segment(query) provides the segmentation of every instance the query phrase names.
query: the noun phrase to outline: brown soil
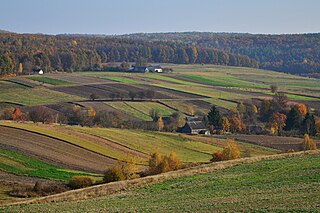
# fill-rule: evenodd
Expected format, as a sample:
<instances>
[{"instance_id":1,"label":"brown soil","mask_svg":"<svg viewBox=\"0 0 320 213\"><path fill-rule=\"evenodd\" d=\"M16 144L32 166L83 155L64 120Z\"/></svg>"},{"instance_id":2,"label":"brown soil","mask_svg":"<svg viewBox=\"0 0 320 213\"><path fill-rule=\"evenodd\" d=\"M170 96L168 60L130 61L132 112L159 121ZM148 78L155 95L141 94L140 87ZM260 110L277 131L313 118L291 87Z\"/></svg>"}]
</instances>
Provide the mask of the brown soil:
<instances>
[{"instance_id":1,"label":"brown soil","mask_svg":"<svg viewBox=\"0 0 320 213\"><path fill-rule=\"evenodd\" d=\"M89 172L102 173L105 169L114 165L116 161L112 159L87 150L65 142L22 130L16 129L0 126L0 148L6 149L20 153L46 162L64 168L76 170Z\"/></svg>"},{"instance_id":2,"label":"brown soil","mask_svg":"<svg viewBox=\"0 0 320 213\"><path fill-rule=\"evenodd\" d=\"M232 138L236 140L268 147L277 149L282 150L286 150L293 149L297 151L301 151L301 144L303 140L302 138L288 137L273 136L261 135L236 135L224 136L216 135L213 137L218 138ZM318 147L320 147L320 141L315 139L315 143L316 142Z\"/></svg>"}]
</instances>

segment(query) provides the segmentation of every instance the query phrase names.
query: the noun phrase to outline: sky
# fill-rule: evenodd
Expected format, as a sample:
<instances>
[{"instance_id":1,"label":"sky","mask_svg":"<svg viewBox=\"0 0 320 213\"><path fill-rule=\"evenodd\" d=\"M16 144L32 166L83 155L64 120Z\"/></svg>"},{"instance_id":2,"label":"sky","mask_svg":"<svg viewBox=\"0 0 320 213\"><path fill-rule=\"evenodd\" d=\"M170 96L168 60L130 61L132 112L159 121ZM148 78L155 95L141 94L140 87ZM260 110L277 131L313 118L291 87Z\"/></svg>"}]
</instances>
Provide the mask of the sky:
<instances>
[{"instance_id":1,"label":"sky","mask_svg":"<svg viewBox=\"0 0 320 213\"><path fill-rule=\"evenodd\" d=\"M0 0L0 29L21 33L33 33L54 34L69 33L92 34L106 34L111 35L118 34L164 32L184 32L189 31L212 32L230 32L262 34L277 34L310 33L320 32L320 0L155 0L34 0Z\"/></svg>"}]
</instances>

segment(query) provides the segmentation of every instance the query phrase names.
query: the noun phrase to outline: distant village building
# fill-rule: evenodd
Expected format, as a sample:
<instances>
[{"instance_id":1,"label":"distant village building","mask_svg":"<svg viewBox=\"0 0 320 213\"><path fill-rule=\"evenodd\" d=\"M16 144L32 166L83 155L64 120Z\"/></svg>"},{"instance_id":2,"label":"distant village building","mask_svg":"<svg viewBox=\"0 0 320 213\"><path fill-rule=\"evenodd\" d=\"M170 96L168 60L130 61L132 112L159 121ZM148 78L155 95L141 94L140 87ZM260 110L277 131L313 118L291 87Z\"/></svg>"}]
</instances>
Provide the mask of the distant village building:
<instances>
[{"instance_id":1,"label":"distant village building","mask_svg":"<svg viewBox=\"0 0 320 213\"><path fill-rule=\"evenodd\" d=\"M132 69L129 69L131 70L129 71L142 73L149 72L149 70L147 66L133 66Z\"/></svg>"}]
</instances>

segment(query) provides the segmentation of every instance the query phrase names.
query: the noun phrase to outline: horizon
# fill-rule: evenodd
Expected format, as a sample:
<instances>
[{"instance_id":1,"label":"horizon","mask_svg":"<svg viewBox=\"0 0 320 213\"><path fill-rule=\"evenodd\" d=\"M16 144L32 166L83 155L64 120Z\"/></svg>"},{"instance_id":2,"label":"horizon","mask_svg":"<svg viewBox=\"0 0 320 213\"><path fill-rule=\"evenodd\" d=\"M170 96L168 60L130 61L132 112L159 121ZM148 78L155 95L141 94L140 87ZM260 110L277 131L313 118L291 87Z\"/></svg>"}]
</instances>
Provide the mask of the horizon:
<instances>
[{"instance_id":1,"label":"horizon","mask_svg":"<svg viewBox=\"0 0 320 213\"><path fill-rule=\"evenodd\" d=\"M182 1L178 0L173 2L166 0L159 2L152 2L145 0L133 2L126 0L113 1L109 0L100 0L90 1L86 0L70 1L31 0L27 1L17 0L2 2L3 11L0 15L0 28L11 32L27 34L44 34L48 35L67 34L112 35L120 35L142 33L206 32L221 33L233 33L279 35L284 34L307 34L320 32L320 24L316 21L320 19L320 14L316 11L320 7L320 3L313 0L306 0L302 2L298 0L285 0L281 1L271 0L267 2L244 0L240 2L233 0L225 2L221 0L201 0L195 3L191 0Z\"/></svg>"}]
</instances>

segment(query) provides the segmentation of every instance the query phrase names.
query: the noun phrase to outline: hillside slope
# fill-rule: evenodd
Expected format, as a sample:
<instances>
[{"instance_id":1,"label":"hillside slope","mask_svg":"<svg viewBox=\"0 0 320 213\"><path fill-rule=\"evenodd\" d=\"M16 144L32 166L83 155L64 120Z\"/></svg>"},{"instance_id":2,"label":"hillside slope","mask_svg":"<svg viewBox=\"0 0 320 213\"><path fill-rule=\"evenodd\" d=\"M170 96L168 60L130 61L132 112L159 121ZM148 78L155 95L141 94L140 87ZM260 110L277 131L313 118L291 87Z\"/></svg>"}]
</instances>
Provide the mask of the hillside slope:
<instances>
[{"instance_id":1,"label":"hillside slope","mask_svg":"<svg viewBox=\"0 0 320 213\"><path fill-rule=\"evenodd\" d=\"M162 211L166 212L207 211L263 211L277 211L281 212L290 211L318 211L320 207L316 201L320 198L319 192L320 172L320 150L307 153L284 154L273 156L244 159L212 164L135 180L118 182L69 192L31 201L30 203L43 202L71 201L69 202L10 206L0 209L4 211L17 212L48 211L52 212L71 211L99 212L103 211L116 212L142 211L147 212ZM78 199L107 194L118 192L114 195L81 201ZM144 186L149 183L153 183L164 180L164 182L122 192L120 191L136 186Z\"/></svg>"}]
</instances>

